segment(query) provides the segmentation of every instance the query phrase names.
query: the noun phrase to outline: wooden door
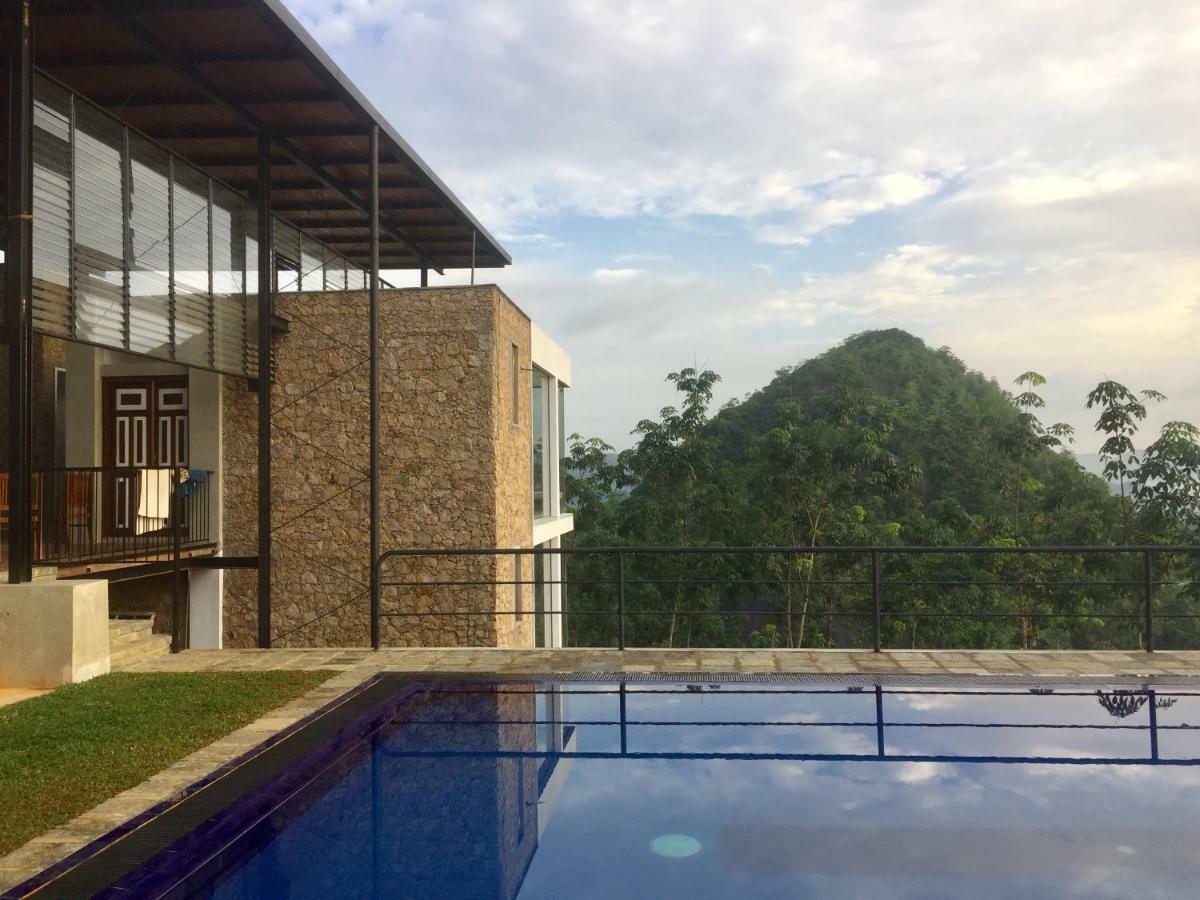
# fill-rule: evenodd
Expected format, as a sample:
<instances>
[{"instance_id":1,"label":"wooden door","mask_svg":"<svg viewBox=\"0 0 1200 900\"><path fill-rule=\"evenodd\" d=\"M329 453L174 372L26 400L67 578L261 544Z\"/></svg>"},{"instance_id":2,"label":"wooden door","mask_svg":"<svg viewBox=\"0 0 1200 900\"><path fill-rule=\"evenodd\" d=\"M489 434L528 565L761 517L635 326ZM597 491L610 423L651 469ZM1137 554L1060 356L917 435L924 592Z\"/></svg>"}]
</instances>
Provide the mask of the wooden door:
<instances>
[{"instance_id":1,"label":"wooden door","mask_svg":"<svg viewBox=\"0 0 1200 900\"><path fill-rule=\"evenodd\" d=\"M104 379L103 465L110 473L105 475L104 502L105 533L114 536L127 536L136 534L141 478L139 470L187 466L189 454L188 384L185 376L163 377L124 377ZM151 510L165 521L169 516L168 504L162 504L164 508Z\"/></svg>"}]
</instances>

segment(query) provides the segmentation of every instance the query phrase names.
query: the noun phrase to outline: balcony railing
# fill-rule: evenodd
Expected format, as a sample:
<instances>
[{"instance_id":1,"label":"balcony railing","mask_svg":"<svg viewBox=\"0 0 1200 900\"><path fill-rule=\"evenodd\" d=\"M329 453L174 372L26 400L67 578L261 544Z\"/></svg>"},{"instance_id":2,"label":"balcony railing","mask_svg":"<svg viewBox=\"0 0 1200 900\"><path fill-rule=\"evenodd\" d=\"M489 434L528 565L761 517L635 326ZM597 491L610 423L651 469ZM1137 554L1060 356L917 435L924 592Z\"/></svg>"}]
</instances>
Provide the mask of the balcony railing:
<instances>
[{"instance_id":1,"label":"balcony railing","mask_svg":"<svg viewBox=\"0 0 1200 900\"><path fill-rule=\"evenodd\" d=\"M191 480L179 490L177 515L173 513L173 494L178 483L178 469L162 468L71 467L40 470L33 473L32 508L33 549L34 565L69 567L90 564L170 560L173 555L177 522L180 548L190 551L213 544L210 528L209 481L205 478ZM4 538L0 553L6 553L9 526L8 475L0 472L0 528Z\"/></svg>"},{"instance_id":2,"label":"balcony railing","mask_svg":"<svg viewBox=\"0 0 1200 900\"><path fill-rule=\"evenodd\" d=\"M394 549L379 556L381 601L372 624L377 636L381 619L415 624L464 619L478 622L563 616L566 645L594 647L723 647L881 649L1156 649L1200 649L1200 546L995 546L739 547L671 547ZM543 601L549 586L558 585L564 594L561 610ZM551 581L545 561L551 555L562 556L561 578Z\"/></svg>"}]
</instances>

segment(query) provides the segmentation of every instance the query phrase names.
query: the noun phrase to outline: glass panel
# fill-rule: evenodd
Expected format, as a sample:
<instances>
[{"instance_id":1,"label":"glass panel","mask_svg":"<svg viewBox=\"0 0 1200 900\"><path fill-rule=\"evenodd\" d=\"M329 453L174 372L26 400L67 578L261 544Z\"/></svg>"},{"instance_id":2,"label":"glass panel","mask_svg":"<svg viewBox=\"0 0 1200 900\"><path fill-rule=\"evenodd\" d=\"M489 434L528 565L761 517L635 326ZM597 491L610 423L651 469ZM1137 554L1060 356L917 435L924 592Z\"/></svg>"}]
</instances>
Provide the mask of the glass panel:
<instances>
[{"instance_id":1,"label":"glass panel","mask_svg":"<svg viewBox=\"0 0 1200 900\"><path fill-rule=\"evenodd\" d=\"M246 285L246 315L245 370L247 375L252 377L257 374L257 349L258 269L257 210L252 206L247 204L244 209L245 235Z\"/></svg>"},{"instance_id":2,"label":"glass panel","mask_svg":"<svg viewBox=\"0 0 1200 900\"><path fill-rule=\"evenodd\" d=\"M276 293L291 292L299 289L299 271L301 255L300 234L295 227L276 219L273 226L276 274Z\"/></svg>"},{"instance_id":3,"label":"glass panel","mask_svg":"<svg viewBox=\"0 0 1200 900\"><path fill-rule=\"evenodd\" d=\"M32 263L34 328L40 332L66 337L70 331L69 270L70 263L69 244L70 186L69 95L40 77L37 82L37 99L34 106L33 169L33 259Z\"/></svg>"},{"instance_id":4,"label":"glass panel","mask_svg":"<svg viewBox=\"0 0 1200 900\"><path fill-rule=\"evenodd\" d=\"M308 291L320 291L324 289L324 261L325 247L319 242L306 236L301 236L301 290Z\"/></svg>"},{"instance_id":5,"label":"glass panel","mask_svg":"<svg viewBox=\"0 0 1200 900\"><path fill-rule=\"evenodd\" d=\"M124 347L124 246L122 204L122 129L112 120L83 103L77 105L74 157L76 186L75 215L75 274L77 334L80 339L114 347Z\"/></svg>"},{"instance_id":6,"label":"glass panel","mask_svg":"<svg viewBox=\"0 0 1200 900\"><path fill-rule=\"evenodd\" d=\"M214 312L214 367L226 371L241 371L244 364L244 345L246 334L244 281L245 255L241 198L226 188L213 185L213 286Z\"/></svg>"},{"instance_id":7,"label":"glass panel","mask_svg":"<svg viewBox=\"0 0 1200 900\"><path fill-rule=\"evenodd\" d=\"M560 513L562 500L565 494L565 488L564 473L566 469L566 459L568 455L568 449L566 440L565 413L565 401L566 389L560 385L557 392L558 413L557 417L558 425L558 465L557 469L560 501Z\"/></svg>"},{"instance_id":8,"label":"glass panel","mask_svg":"<svg viewBox=\"0 0 1200 900\"><path fill-rule=\"evenodd\" d=\"M367 273L363 269L352 264L348 264L347 283L347 289L352 290L365 290L367 287Z\"/></svg>"},{"instance_id":9,"label":"glass panel","mask_svg":"<svg viewBox=\"0 0 1200 900\"><path fill-rule=\"evenodd\" d=\"M212 365L211 347L212 337L212 300L209 291L209 211L207 179L184 166L175 166L174 216L176 308L176 358L179 362L207 367Z\"/></svg>"},{"instance_id":10,"label":"glass panel","mask_svg":"<svg viewBox=\"0 0 1200 900\"><path fill-rule=\"evenodd\" d=\"M334 291L346 290L346 283L345 258L326 250L325 278L325 286L327 290Z\"/></svg>"},{"instance_id":11,"label":"glass panel","mask_svg":"<svg viewBox=\"0 0 1200 900\"><path fill-rule=\"evenodd\" d=\"M548 434L549 421L546 412L547 379L543 373L535 369L533 373L532 402L532 468L533 490L533 514L535 518L550 514L547 502L545 471L546 453L549 447Z\"/></svg>"},{"instance_id":12,"label":"glass panel","mask_svg":"<svg viewBox=\"0 0 1200 900\"><path fill-rule=\"evenodd\" d=\"M130 350L170 359L170 248L169 159L164 151L137 137L131 135L131 211L130 215L132 255L130 277Z\"/></svg>"}]
</instances>

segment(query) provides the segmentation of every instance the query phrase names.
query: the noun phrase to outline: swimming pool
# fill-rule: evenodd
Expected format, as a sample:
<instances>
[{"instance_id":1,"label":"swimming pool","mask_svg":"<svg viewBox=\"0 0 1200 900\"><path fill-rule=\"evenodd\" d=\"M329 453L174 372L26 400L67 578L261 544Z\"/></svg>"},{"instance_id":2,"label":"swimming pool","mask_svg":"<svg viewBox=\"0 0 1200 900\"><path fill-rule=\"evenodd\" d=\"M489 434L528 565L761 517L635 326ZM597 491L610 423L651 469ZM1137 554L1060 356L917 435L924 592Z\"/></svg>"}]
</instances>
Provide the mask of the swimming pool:
<instances>
[{"instance_id":1,"label":"swimming pool","mask_svg":"<svg viewBox=\"0 0 1200 900\"><path fill-rule=\"evenodd\" d=\"M35 896L157 896L245 898L472 897L925 897L1194 896L1200 865L1200 692L1180 683L1138 684L886 681L805 678L788 681L423 681L387 675L331 711L44 886Z\"/></svg>"}]
</instances>

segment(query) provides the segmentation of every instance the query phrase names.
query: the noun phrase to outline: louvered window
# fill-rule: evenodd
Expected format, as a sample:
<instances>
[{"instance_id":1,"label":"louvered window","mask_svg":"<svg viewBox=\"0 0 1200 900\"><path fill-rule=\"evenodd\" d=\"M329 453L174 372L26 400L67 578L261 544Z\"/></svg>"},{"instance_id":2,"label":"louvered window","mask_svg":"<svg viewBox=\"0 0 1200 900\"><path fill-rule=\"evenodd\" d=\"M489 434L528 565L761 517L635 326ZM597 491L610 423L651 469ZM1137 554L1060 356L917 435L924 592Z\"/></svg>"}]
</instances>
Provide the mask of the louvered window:
<instances>
[{"instance_id":1,"label":"louvered window","mask_svg":"<svg viewBox=\"0 0 1200 900\"><path fill-rule=\"evenodd\" d=\"M33 311L34 327L40 332L61 337L71 337L70 292L70 242L69 219L72 163L70 141L70 97L64 90L48 90L34 103L33 165Z\"/></svg>"},{"instance_id":2,"label":"louvered window","mask_svg":"<svg viewBox=\"0 0 1200 900\"><path fill-rule=\"evenodd\" d=\"M170 211L171 189L169 156L158 147L136 136L130 136L130 238L131 252L129 282L129 350L161 358L172 359L172 304Z\"/></svg>"},{"instance_id":3,"label":"louvered window","mask_svg":"<svg viewBox=\"0 0 1200 900\"><path fill-rule=\"evenodd\" d=\"M254 376L257 371L257 220L255 208L244 198L39 73L35 83L33 154L33 321L38 332L231 374ZM366 276L339 254L284 221L273 220L275 281L277 291L364 289Z\"/></svg>"}]
</instances>

